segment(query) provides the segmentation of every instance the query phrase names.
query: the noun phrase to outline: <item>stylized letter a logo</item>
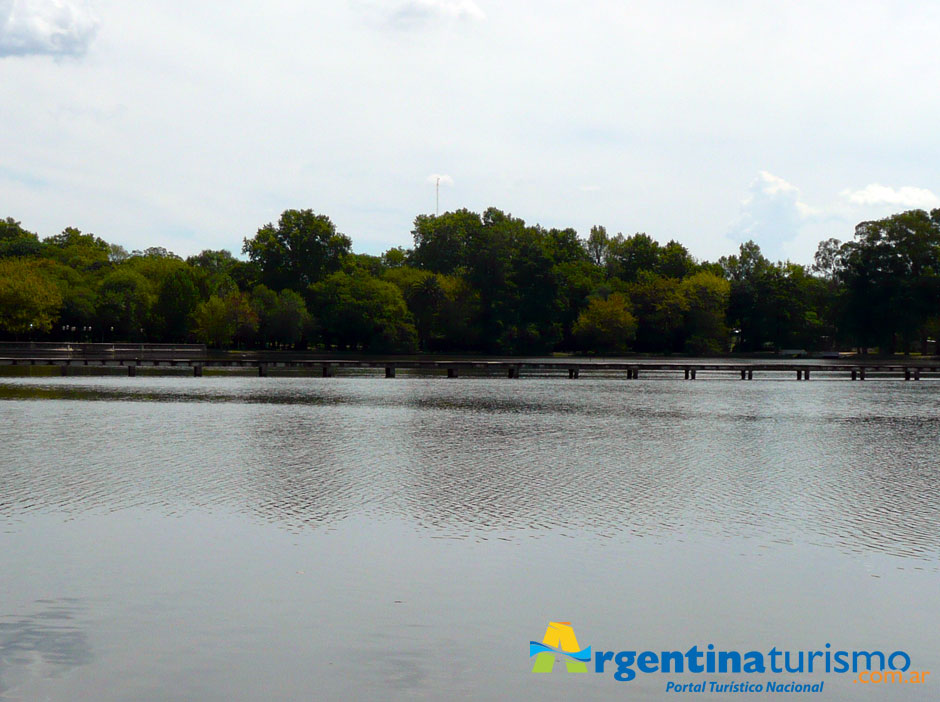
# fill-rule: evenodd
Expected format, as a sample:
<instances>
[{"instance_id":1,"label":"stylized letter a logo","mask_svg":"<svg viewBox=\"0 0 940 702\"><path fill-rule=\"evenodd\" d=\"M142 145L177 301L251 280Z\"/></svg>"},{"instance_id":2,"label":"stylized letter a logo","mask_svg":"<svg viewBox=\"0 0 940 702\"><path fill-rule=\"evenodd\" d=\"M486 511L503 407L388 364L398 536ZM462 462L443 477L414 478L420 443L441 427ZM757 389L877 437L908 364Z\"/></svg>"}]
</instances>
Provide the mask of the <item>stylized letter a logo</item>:
<instances>
[{"instance_id":1,"label":"stylized letter a logo","mask_svg":"<svg viewBox=\"0 0 940 702\"><path fill-rule=\"evenodd\" d=\"M587 673L587 663L591 658L591 647L580 651L575 634L570 622L550 622L542 642L530 641L530 657L534 655L536 659L532 671L538 673L548 673L552 672L555 660L555 654L559 653L573 660L566 661L568 673Z\"/></svg>"}]
</instances>

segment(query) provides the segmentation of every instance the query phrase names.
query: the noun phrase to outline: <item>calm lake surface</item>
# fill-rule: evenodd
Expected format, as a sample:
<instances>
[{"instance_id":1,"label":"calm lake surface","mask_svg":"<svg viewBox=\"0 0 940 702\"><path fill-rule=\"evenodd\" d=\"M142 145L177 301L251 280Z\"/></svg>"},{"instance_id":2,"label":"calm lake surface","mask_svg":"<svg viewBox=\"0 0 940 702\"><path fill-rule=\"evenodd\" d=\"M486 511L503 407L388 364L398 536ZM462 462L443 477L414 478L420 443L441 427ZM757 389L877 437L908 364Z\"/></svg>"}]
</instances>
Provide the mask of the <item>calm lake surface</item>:
<instances>
[{"instance_id":1,"label":"calm lake surface","mask_svg":"<svg viewBox=\"0 0 940 702\"><path fill-rule=\"evenodd\" d=\"M642 675L626 684L605 675L532 674L528 643L542 638L548 621L572 621L581 646L602 650L686 650L694 644L728 650L901 649L936 678L926 685L859 685L848 675L746 676L751 682L826 682L816 700L917 700L940 699L940 381L715 380L583 379L139 378L0 379L0 700L234 700L667 699L665 681L742 680L743 675Z\"/></svg>"}]
</instances>

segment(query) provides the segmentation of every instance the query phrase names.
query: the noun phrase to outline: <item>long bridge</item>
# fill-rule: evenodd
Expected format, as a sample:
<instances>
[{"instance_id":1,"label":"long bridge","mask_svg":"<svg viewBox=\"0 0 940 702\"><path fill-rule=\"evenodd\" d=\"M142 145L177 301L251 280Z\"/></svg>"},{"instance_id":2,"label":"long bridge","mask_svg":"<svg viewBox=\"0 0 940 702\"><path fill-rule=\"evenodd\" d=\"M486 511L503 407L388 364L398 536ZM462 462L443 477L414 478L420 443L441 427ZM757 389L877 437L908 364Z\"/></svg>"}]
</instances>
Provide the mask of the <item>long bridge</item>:
<instances>
[{"instance_id":1,"label":"long bridge","mask_svg":"<svg viewBox=\"0 0 940 702\"><path fill-rule=\"evenodd\" d=\"M394 378L400 370L456 378L466 375L517 378L529 375L578 378L582 375L619 375L627 379L676 377L695 381L701 374L714 378L753 380L755 375L778 378L783 374L806 382L816 375L863 381L871 377L917 380L940 377L940 358L891 360L857 357L832 359L611 359L571 358L460 358L384 357L352 358L316 356L283 352L209 353L202 345L125 345L89 344L9 349L0 347L0 366L41 366L58 368L64 376L82 373L78 368L125 369L128 376L135 377L141 368L191 369L192 376L202 377L206 368L240 370L264 377L274 372L291 371L322 377L333 377L338 373L384 372L385 378Z\"/></svg>"}]
</instances>

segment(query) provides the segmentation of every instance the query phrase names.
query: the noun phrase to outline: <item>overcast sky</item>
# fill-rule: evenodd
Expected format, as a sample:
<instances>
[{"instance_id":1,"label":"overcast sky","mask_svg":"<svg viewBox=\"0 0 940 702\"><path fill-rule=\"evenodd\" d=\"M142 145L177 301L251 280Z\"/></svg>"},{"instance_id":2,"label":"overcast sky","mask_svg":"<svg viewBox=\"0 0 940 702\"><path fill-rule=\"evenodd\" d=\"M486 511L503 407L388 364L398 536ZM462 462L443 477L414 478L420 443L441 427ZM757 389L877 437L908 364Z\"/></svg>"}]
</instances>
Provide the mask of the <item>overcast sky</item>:
<instances>
[{"instance_id":1,"label":"overcast sky","mask_svg":"<svg viewBox=\"0 0 940 702\"><path fill-rule=\"evenodd\" d=\"M135 249L158 244L185 256L207 247L240 251L241 241L288 208L310 208L329 215L360 252L377 253L396 245L410 246L413 217L435 210L434 174L442 174L441 209L498 207L532 223L588 231L593 223L627 234L644 231L662 242L675 237L700 258L714 259L753 237L771 257L810 263L819 239L851 237L855 223L907 209L940 207L940 65L935 44L940 33L940 2L687 2L463 0L199 0L0 0L0 217L11 216L45 237L72 225Z\"/></svg>"}]
</instances>

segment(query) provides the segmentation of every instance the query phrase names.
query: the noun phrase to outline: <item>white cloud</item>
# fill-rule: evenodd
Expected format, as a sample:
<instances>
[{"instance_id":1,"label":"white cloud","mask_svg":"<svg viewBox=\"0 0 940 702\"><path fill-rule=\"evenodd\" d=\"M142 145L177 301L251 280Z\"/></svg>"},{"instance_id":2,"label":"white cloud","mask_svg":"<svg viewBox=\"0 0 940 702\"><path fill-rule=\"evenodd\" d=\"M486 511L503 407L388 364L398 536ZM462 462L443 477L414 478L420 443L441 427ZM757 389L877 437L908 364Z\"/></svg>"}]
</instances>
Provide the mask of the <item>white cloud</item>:
<instances>
[{"instance_id":1,"label":"white cloud","mask_svg":"<svg viewBox=\"0 0 940 702\"><path fill-rule=\"evenodd\" d=\"M435 173L428 176L425 182L432 184L437 184L438 182L442 185L454 186L454 181L452 177L448 175L444 174L437 174Z\"/></svg>"},{"instance_id":2,"label":"white cloud","mask_svg":"<svg viewBox=\"0 0 940 702\"><path fill-rule=\"evenodd\" d=\"M474 0L397 0L383 2L376 0L362 0L361 5L382 16L391 23L405 26L440 20L482 21L486 19L486 14Z\"/></svg>"},{"instance_id":3,"label":"white cloud","mask_svg":"<svg viewBox=\"0 0 940 702\"><path fill-rule=\"evenodd\" d=\"M916 208L932 208L940 205L940 198L930 190L926 189L908 186L897 188L875 184L871 184L862 189L854 191L847 189L841 193L849 202L859 205L887 205Z\"/></svg>"},{"instance_id":4,"label":"white cloud","mask_svg":"<svg viewBox=\"0 0 940 702\"><path fill-rule=\"evenodd\" d=\"M771 259L782 258L787 248L786 244L797 237L801 227L818 211L800 200L800 192L798 188L786 180L767 171L760 171L757 177L751 182L748 194L741 204L741 211L731 230L731 238L738 242L753 240L761 247L764 254Z\"/></svg>"},{"instance_id":5,"label":"white cloud","mask_svg":"<svg viewBox=\"0 0 940 702\"><path fill-rule=\"evenodd\" d=\"M772 196L782 193L797 193L798 189L793 185L784 179L766 171L761 170L757 177L752 183L751 190L758 189L764 194Z\"/></svg>"},{"instance_id":6,"label":"white cloud","mask_svg":"<svg viewBox=\"0 0 940 702\"><path fill-rule=\"evenodd\" d=\"M87 4L81 0L0 0L0 57L20 55L44 55L79 56L85 53L97 32L98 20Z\"/></svg>"},{"instance_id":7,"label":"white cloud","mask_svg":"<svg viewBox=\"0 0 940 702\"><path fill-rule=\"evenodd\" d=\"M786 240L781 253L808 263L819 238L849 238L856 223L911 208L900 204L860 204L839 193L876 183L920 186L940 195L935 162L922 156L940 150L940 93L922 88L940 82L940 64L925 49L940 31L940 3L906 3L904 13L885 4L830 0L819 3L725 3L587 0L582 3L474 0L349 0L334 2L188 0L0 0L1 53L59 52L82 43L56 42L51 36L90 37L82 10L91 5L103 20L86 61L0 60L0 192L0 217L11 216L47 236L71 224L134 248L163 244L185 255L207 247L239 250L242 239L289 207L311 207L330 216L360 251L375 253L409 243L414 215L433 206L434 186L424 181L431 172L459 173L460 187L441 187L442 207L481 210L493 205L544 226L574 227L584 235L599 222L612 231L645 231L661 240L675 237L699 257L713 260L734 250L728 234L759 239L772 257L775 237ZM877 45L856 39L874 33L883 39ZM897 104L906 105L905 120L897 120ZM10 172L33 179L12 182Z\"/></svg>"}]
</instances>

